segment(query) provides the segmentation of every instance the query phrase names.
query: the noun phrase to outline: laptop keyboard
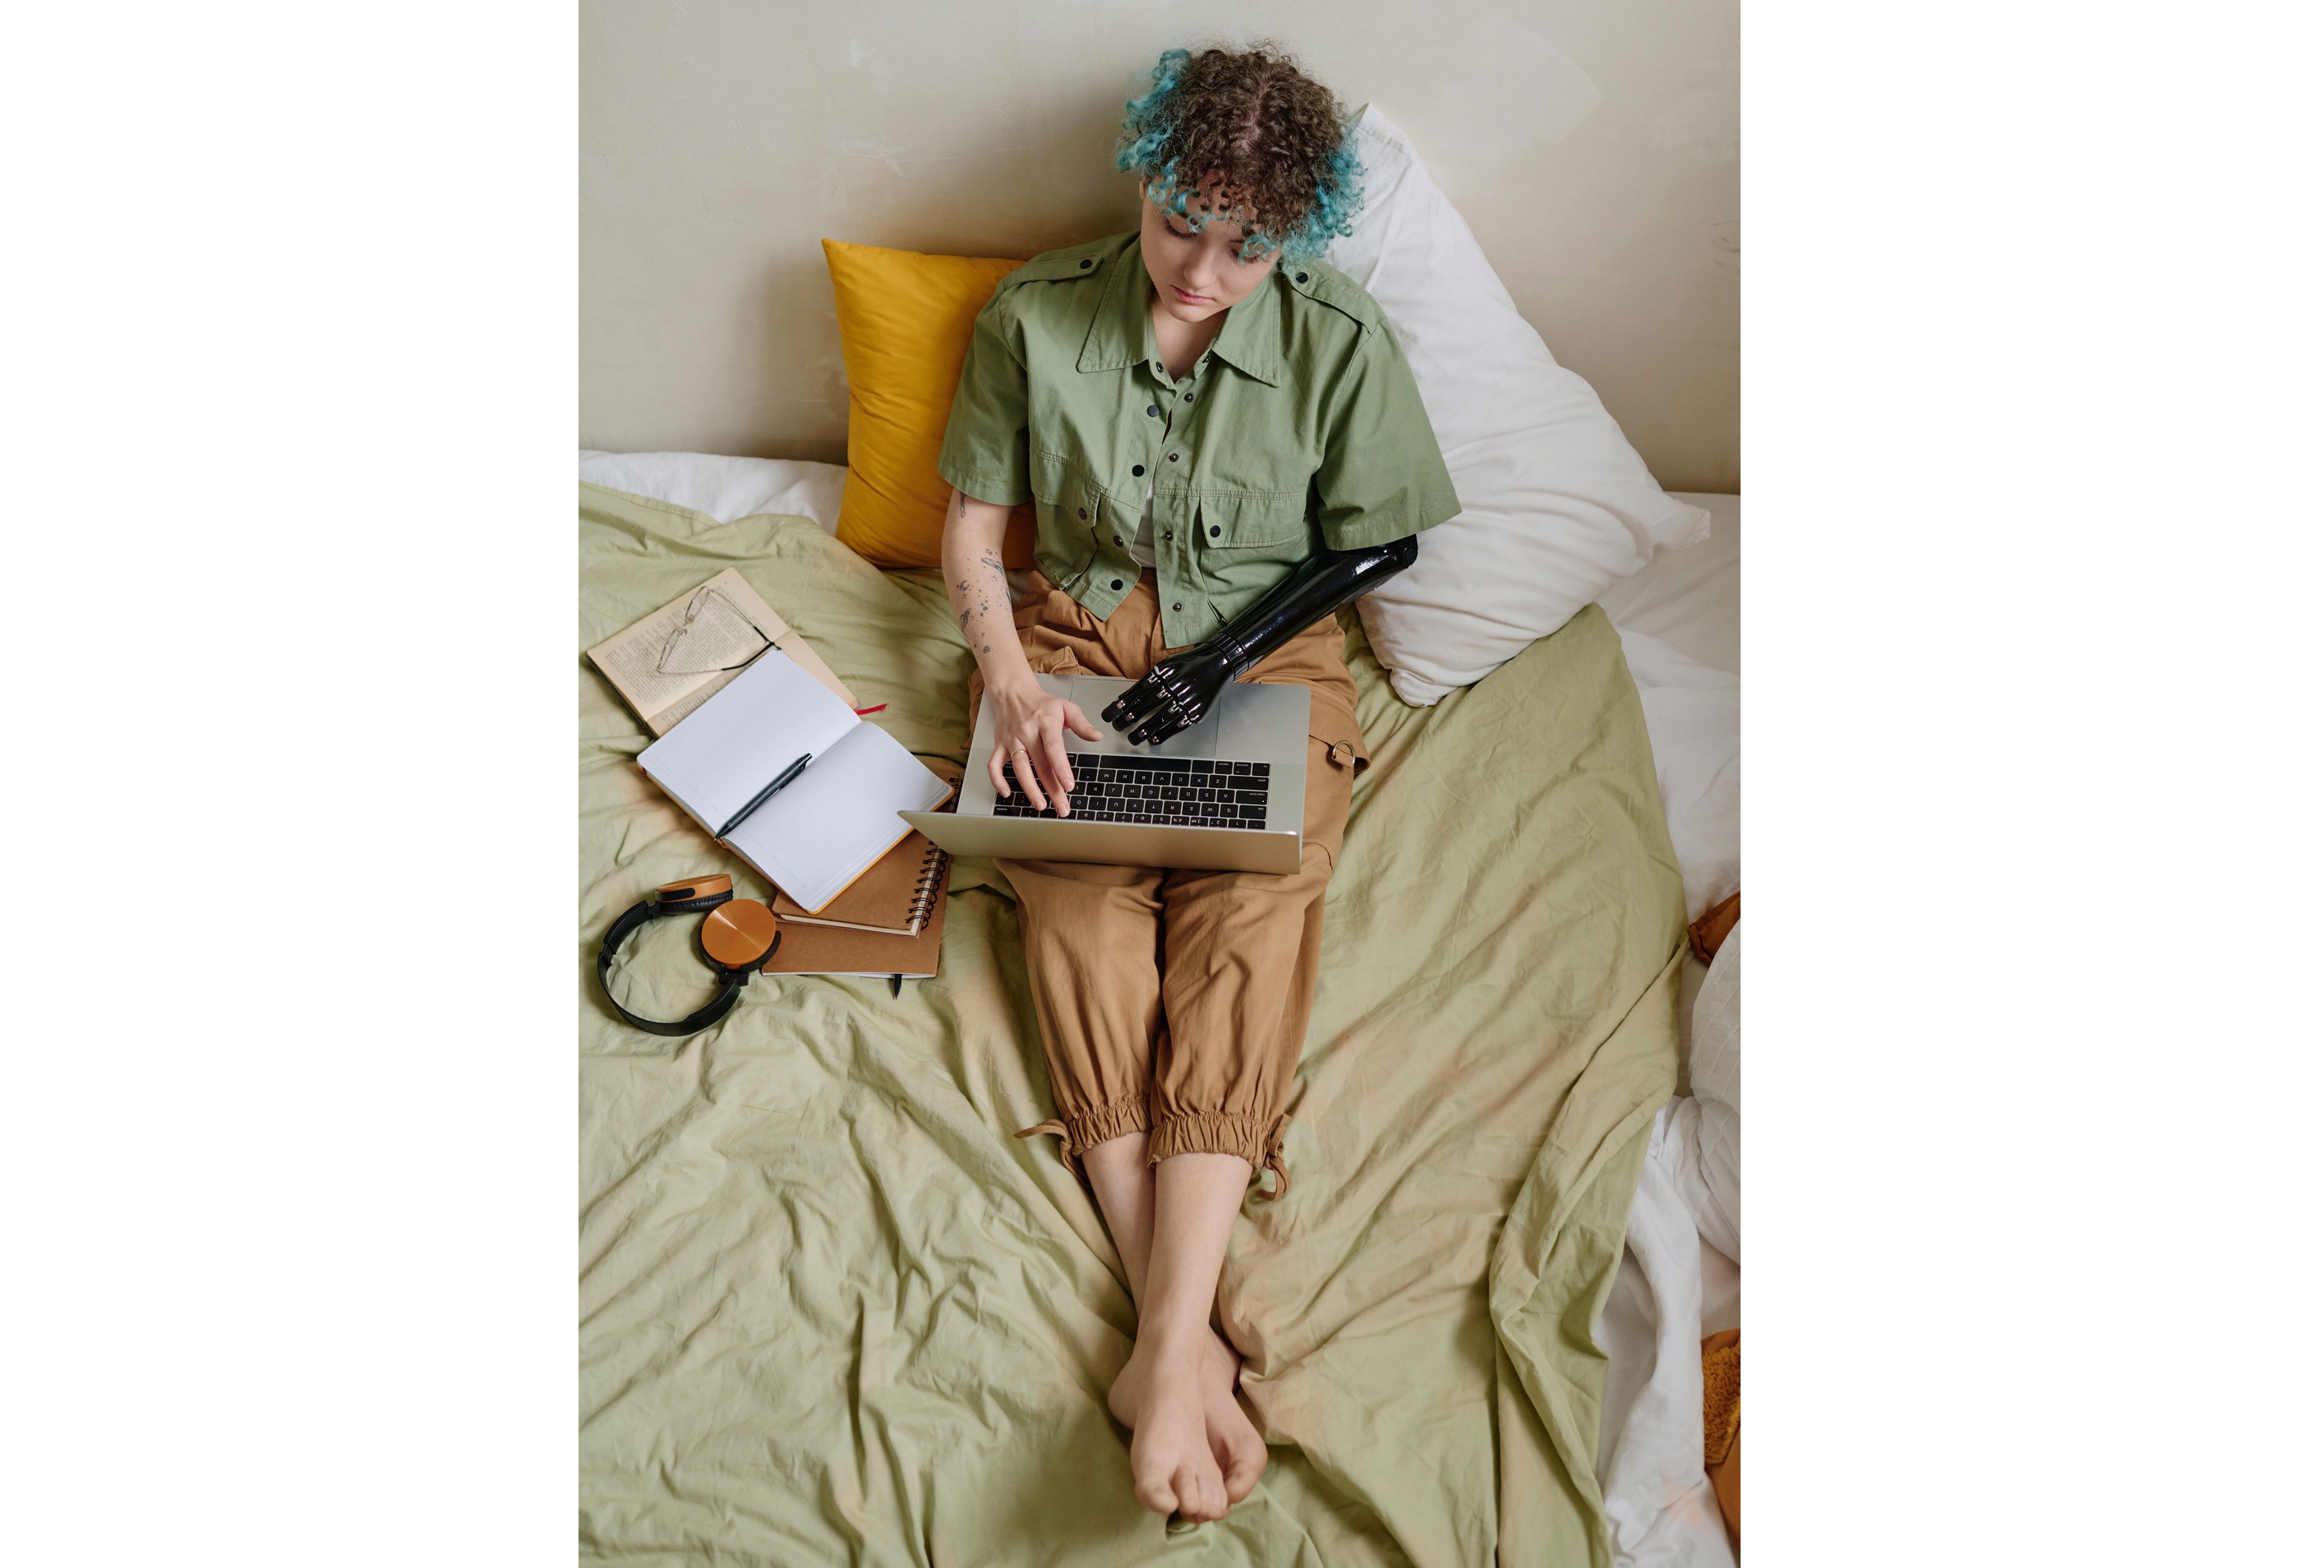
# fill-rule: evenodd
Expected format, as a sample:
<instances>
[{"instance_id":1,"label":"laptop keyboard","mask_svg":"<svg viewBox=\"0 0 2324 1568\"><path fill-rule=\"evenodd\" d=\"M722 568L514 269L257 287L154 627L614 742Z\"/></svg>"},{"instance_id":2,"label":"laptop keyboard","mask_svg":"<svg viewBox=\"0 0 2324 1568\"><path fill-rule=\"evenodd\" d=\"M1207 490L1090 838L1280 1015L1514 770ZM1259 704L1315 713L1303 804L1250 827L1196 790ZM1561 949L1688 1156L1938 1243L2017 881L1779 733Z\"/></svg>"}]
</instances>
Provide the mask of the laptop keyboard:
<instances>
[{"instance_id":1,"label":"laptop keyboard","mask_svg":"<svg viewBox=\"0 0 2324 1568\"><path fill-rule=\"evenodd\" d=\"M1074 779L1069 820L1252 829L1264 829L1268 805L1269 763L1072 752L1069 755ZM994 816L1057 820L1054 807L1035 810L1018 784L1012 761L1002 768L1013 793L994 802Z\"/></svg>"}]
</instances>

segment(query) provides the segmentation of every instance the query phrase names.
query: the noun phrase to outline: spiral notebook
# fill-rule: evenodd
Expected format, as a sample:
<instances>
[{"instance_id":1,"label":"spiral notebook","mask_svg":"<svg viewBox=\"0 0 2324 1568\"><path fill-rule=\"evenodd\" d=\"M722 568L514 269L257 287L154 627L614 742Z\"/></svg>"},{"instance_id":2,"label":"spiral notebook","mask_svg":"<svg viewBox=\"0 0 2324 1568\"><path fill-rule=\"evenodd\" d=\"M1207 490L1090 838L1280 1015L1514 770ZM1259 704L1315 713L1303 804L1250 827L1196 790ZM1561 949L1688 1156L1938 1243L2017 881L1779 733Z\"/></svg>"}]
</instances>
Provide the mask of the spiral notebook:
<instances>
[{"instance_id":1,"label":"spiral notebook","mask_svg":"<svg viewBox=\"0 0 2324 1568\"><path fill-rule=\"evenodd\" d=\"M785 916L780 921L781 943L762 965L762 973L843 975L891 980L931 978L936 973L940 960L945 901L939 892L917 935L876 933L853 927L820 925Z\"/></svg>"},{"instance_id":2,"label":"spiral notebook","mask_svg":"<svg viewBox=\"0 0 2324 1568\"><path fill-rule=\"evenodd\" d=\"M811 913L778 888L770 903L785 924L824 926L890 936L918 936L945 897L950 856L915 829L830 903Z\"/></svg>"}]
</instances>

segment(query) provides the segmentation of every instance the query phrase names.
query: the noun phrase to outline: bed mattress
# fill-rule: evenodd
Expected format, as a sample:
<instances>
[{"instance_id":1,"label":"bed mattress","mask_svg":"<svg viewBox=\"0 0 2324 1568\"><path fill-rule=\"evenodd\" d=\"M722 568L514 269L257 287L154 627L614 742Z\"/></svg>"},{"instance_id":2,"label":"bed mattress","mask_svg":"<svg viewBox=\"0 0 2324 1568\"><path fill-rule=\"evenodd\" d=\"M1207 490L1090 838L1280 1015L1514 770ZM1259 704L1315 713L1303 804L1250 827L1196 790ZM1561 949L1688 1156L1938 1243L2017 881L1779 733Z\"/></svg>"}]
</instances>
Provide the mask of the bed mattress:
<instances>
[{"instance_id":1,"label":"bed mattress","mask_svg":"<svg viewBox=\"0 0 2324 1568\"><path fill-rule=\"evenodd\" d=\"M926 1006L885 1002L885 986L822 980L754 1000L718 1033L670 1050L611 1028L592 996L586 1047L586 1493L594 1556L659 1556L690 1530L736 1546L805 1535L770 1561L818 1561L842 1543L976 1516L923 1455L869 1445L863 1425L898 1395L863 1382L862 1343L872 1323L928 1322L937 1279L956 1308L991 1314L1001 1337L957 1342L959 1368L938 1380L970 1405L954 1411L997 1445L1070 1432L1084 1492L1128 1498L1088 1462L1120 1452L1101 1392L1130 1331L1089 1202L1052 1158L981 1148L995 1127L1022 1127L1047 1114L1004 881L972 861L957 865L943 975L906 993ZM1669 1366L1654 1363L1656 1335L1670 1328L1642 1283L1641 1244L1660 1259L1675 1246L1668 1227L1637 1234L1616 1283L1623 1216L1666 1089L1655 1091L1637 1033L1667 1028L1686 966L1630 959L1629 1075L1583 1091L1588 1068L1517 1085L1521 1111L1489 1156L1464 1135L1454 1193L1375 1147L1386 1128L1429 1122L1423 1107L1444 1084L1420 1075L1416 1095L1374 1104L1366 1075L1397 1038L1399 1007L1450 990L1500 999L1517 1016L1537 1001L1483 968L1440 974L1412 955L1477 945L1465 921L1526 898L1526 889L1465 888L1428 942L1401 933L1390 911L1430 875L1410 852L1421 835L1387 831L1398 814L1380 805L1368 840L1351 821L1351 862L1334 883L1333 952L1301 1094L1311 1096L1307 1167L1354 1172L1317 1213L1250 1204L1229 1275L1237 1339L1252 1351L1252 1403L1276 1447L1262 1511L1242 1506L1224 1527L1259 1562L1305 1542L1320 1561L1473 1561L1517 1540L1572 1545L1574 1561L1716 1561L1701 1532L1667 1519L1648 1538L1618 1517L1669 1508L1616 1456L1629 1410ZM584 457L584 475L632 491L586 505L586 642L724 566L761 562L775 581L752 577L922 755L946 755L968 666L933 574L880 574L829 542L839 492L837 467L653 452ZM1548 691L1535 663L1556 650L1620 641L1674 842L1694 833L1695 853L1670 850L1692 914L1734 877L1734 560L1739 524L1734 497L1689 497L1715 516L1709 546L1665 556L1503 674L1449 701L1451 714ZM645 731L584 673L584 936L661 875L700 872L716 856L627 762ZM749 1390L708 1394L701 1358L719 1364L816 1353L852 1366L825 1387L850 1413L853 1462L835 1467L766 1435L791 1418ZM1023 1255L1049 1301L1015 1331L991 1285L966 1285L952 1273L959 1223ZM1434 720L1368 680L1365 717L1383 785L1440 762ZM840 1165L847 1195L803 1198L805 1150L781 1151L781 1130L847 1104L846 1139L801 1142ZM682 935L656 934L631 967L645 1004L693 1007ZM1385 1212L1405 1249L1366 1267L1332 1254L1332 1215ZM699 1248L698 1223L726 1240L712 1243L728 1265L701 1264L690 1282L639 1272L640 1231L656 1249ZM864 1123L864 1100L897 1138L969 1151L932 1169L873 1159L883 1141ZM1442 1436L1428 1477L1400 1471L1374 1434L1417 1425ZM1022 1354L1022 1374L1047 1379L1041 1420L1003 1419L1011 1397L989 1379ZM1572 1143L1552 1155L1558 1115L1614 1119L1577 1167ZM1610 1293L1606 1315L1581 1342L1537 1318ZM852 1521L835 1536L789 1518L800 1490ZM1492 1030L1469 1031L1454 1058L1495 1059ZM1419 1289L1412 1268L1465 1259L1439 1289ZM842 1236L891 1259L863 1277ZM1557 1499L1537 1520L1514 1503L1512 1488ZM654 1471L688 1454L677 1499ZM937 1184L954 1224L938 1224L922 1183ZM1353 663L1379 675L1349 614ZM1598 1496L1600 1480L1631 1478L1631 1496ZM1477 1332L1498 1342L1480 1380ZM936 1423L946 1398L921 1386ZM1379 1378L1380 1346L1402 1374ZM1078 1370L1078 1403L1056 1367Z\"/></svg>"}]
</instances>

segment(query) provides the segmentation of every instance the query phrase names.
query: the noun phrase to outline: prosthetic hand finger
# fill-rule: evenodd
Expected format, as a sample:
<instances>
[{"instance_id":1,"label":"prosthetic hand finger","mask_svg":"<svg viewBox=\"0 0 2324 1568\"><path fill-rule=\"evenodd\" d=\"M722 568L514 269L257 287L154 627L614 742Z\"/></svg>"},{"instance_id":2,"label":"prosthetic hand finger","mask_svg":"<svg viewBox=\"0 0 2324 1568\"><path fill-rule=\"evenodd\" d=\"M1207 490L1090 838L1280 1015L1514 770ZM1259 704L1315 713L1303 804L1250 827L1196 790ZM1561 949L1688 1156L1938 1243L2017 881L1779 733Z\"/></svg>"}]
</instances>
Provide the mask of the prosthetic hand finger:
<instances>
[{"instance_id":1,"label":"prosthetic hand finger","mask_svg":"<svg viewBox=\"0 0 2324 1568\"><path fill-rule=\"evenodd\" d=\"M1129 737L1134 744L1161 743L1188 727L1188 720L1174 704L1167 701L1144 717Z\"/></svg>"},{"instance_id":2,"label":"prosthetic hand finger","mask_svg":"<svg viewBox=\"0 0 2324 1568\"><path fill-rule=\"evenodd\" d=\"M1119 732L1130 729L1162 698L1161 687L1150 672L1119 696L1102 711L1101 717Z\"/></svg>"},{"instance_id":3,"label":"prosthetic hand finger","mask_svg":"<svg viewBox=\"0 0 2324 1568\"><path fill-rule=\"evenodd\" d=\"M1167 695L1158 686L1143 693L1134 691L1124 693L1121 699L1122 710L1111 722L1117 731L1134 733L1142 724L1157 715L1169 711ZM1134 696L1140 699L1134 703L1129 700Z\"/></svg>"}]
</instances>

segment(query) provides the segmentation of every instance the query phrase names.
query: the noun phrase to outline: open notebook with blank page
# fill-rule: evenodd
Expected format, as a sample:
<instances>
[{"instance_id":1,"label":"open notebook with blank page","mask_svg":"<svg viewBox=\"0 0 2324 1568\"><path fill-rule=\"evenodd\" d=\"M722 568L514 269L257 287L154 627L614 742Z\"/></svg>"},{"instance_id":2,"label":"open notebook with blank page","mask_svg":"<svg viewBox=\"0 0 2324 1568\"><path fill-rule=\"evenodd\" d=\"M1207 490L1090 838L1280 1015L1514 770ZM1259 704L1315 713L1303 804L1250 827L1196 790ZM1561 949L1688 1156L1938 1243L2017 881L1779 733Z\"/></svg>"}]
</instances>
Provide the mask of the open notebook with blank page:
<instances>
[{"instance_id":1,"label":"open notebook with blank page","mask_svg":"<svg viewBox=\"0 0 2324 1568\"><path fill-rule=\"evenodd\" d=\"M641 768L711 835L802 755L812 755L804 772L720 840L809 913L823 908L911 830L897 813L929 810L950 796L953 788L878 726L862 721L845 703L777 649L770 649L638 757Z\"/></svg>"}]
</instances>

